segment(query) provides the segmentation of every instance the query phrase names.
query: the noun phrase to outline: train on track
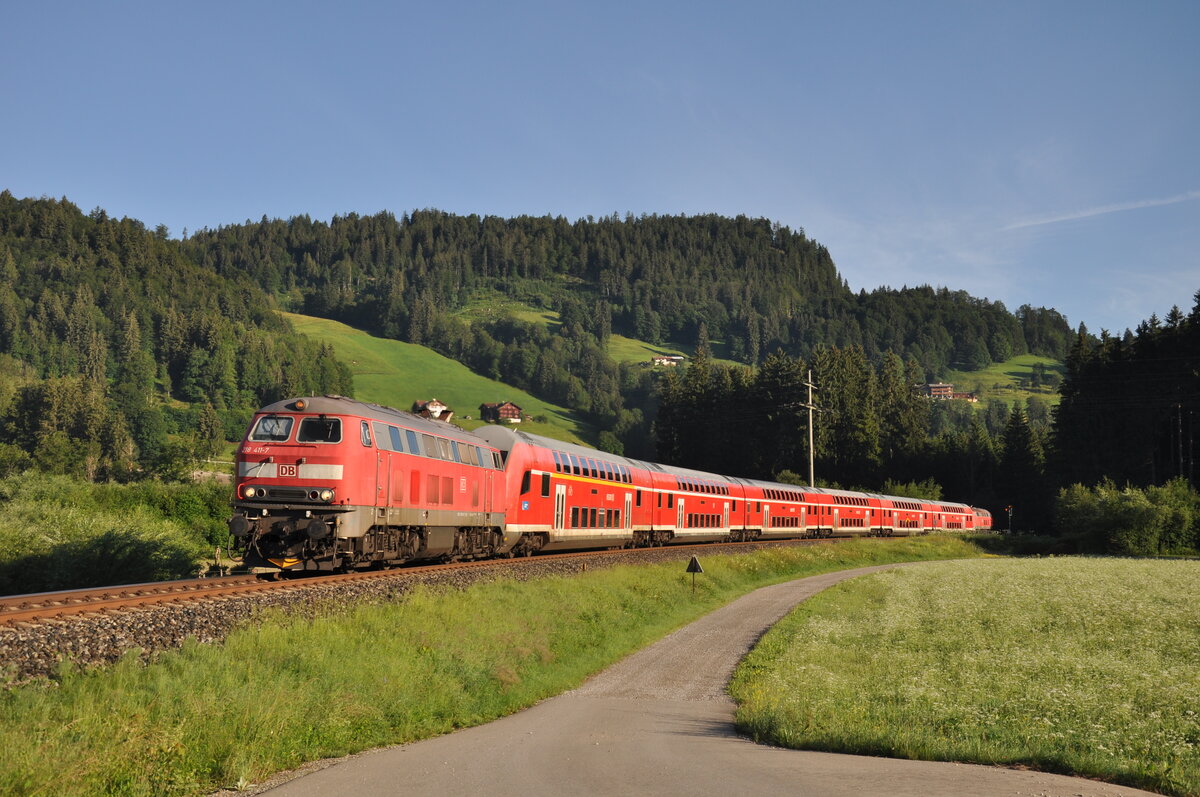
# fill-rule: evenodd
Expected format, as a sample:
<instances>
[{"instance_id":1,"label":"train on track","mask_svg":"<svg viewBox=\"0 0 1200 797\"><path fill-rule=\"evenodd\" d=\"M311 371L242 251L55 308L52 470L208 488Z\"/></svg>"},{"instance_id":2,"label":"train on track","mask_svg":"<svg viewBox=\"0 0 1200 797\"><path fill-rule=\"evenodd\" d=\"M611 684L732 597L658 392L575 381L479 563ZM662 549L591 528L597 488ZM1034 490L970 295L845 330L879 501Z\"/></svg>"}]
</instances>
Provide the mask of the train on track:
<instances>
[{"instance_id":1,"label":"train on track","mask_svg":"<svg viewBox=\"0 0 1200 797\"><path fill-rule=\"evenodd\" d=\"M499 426L485 426L472 432L402 411L337 396L290 398L257 411L238 450L231 532L247 566L264 577L389 567L416 561L452 561L526 555L546 551L662 546L669 544L847 536L901 536L945 530L990 530L991 513L968 505L744 479L632 459Z\"/></svg>"}]
</instances>

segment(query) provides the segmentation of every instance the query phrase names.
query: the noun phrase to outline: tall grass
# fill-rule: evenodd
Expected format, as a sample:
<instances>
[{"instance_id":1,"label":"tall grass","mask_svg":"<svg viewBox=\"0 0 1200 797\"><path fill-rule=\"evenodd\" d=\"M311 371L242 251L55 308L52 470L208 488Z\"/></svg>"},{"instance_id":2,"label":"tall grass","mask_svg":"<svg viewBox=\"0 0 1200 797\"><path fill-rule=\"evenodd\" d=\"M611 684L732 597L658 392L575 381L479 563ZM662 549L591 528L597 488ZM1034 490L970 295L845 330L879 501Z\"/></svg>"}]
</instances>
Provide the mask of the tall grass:
<instances>
[{"instance_id":1,"label":"tall grass","mask_svg":"<svg viewBox=\"0 0 1200 797\"><path fill-rule=\"evenodd\" d=\"M0 595L185 577L196 573L198 560L211 554L227 537L229 486L212 483L172 484L150 481L128 484L93 484L65 476L29 472L0 479L0 508L8 521L0 527Z\"/></svg>"},{"instance_id":2,"label":"tall grass","mask_svg":"<svg viewBox=\"0 0 1200 797\"><path fill-rule=\"evenodd\" d=\"M941 563L918 569L888 572L835 587L805 603L768 634L737 671L731 690L740 704L738 725L756 738L790 747L913 758L1025 765L1048 770L1086 775L1173 794L1200 795L1200 562L1097 559L1041 559Z\"/></svg>"},{"instance_id":3,"label":"tall grass","mask_svg":"<svg viewBox=\"0 0 1200 797\"><path fill-rule=\"evenodd\" d=\"M815 573L869 564L974 555L975 550L961 540L943 537L873 544L854 542L825 546L774 549L747 555L706 557L694 598L683 563L620 568L526 582L494 581L459 591L419 590L394 603L343 608L322 619L306 621L276 617L233 634L223 645L190 645L143 667L132 657L100 672L65 672L55 684L9 689L0 704L0 793L20 795L65 794L195 794L260 780L270 773L316 759L432 736L507 714L580 683L589 674L742 593L763 585Z\"/></svg>"}]
</instances>

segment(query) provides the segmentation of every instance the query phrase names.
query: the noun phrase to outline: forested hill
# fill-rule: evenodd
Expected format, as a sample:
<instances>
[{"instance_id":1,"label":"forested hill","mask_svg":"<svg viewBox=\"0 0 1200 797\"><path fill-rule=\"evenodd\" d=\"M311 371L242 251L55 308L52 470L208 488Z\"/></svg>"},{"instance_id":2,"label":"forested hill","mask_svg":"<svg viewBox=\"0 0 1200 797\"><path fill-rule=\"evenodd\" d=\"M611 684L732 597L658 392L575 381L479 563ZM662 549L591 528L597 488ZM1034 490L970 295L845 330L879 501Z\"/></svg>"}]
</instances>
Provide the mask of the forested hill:
<instances>
[{"instance_id":1,"label":"forested hill","mask_svg":"<svg viewBox=\"0 0 1200 797\"><path fill-rule=\"evenodd\" d=\"M171 471L213 441L237 436L253 408L286 395L319 392L350 392L349 372L325 349L295 334L273 310L273 300L245 273L218 274L191 261L162 228L151 232L135 219L112 219L98 209L87 216L67 200L17 199L8 190L0 194L0 444L7 469L31 462L50 470L76 471L91 478ZM169 432L181 433L170 443Z\"/></svg>"},{"instance_id":2,"label":"forested hill","mask_svg":"<svg viewBox=\"0 0 1200 797\"><path fill-rule=\"evenodd\" d=\"M876 361L888 350L917 361L931 379L950 367L972 369L1027 352L1063 359L1074 335L1057 311L1023 306L1013 315L1001 303L974 298L963 292L924 287L852 293L837 271L829 251L803 233L764 219L705 216L615 216L570 222L560 217L479 218L424 209L398 218L389 213L336 217L328 224L303 216L199 231L184 244L193 259L230 277L248 273L268 291L290 296L290 306L306 313L349 320L387 336L418 343L428 343L438 318L459 308L481 292L498 291L530 303L558 310L572 307L571 295L583 298L579 321L600 341L612 330L652 342L696 343L702 336L727 342L730 357L755 365L775 349L806 358L821 344L842 347L859 344Z\"/></svg>"}]
</instances>

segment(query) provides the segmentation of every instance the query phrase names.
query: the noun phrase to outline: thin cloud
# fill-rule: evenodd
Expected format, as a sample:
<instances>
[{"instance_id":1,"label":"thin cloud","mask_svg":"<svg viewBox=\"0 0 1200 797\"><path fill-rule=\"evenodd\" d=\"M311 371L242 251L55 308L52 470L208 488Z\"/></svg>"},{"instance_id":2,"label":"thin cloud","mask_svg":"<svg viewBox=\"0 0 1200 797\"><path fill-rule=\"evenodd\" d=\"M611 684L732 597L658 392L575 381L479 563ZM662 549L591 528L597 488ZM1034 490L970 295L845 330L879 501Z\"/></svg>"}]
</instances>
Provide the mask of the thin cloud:
<instances>
[{"instance_id":1,"label":"thin cloud","mask_svg":"<svg viewBox=\"0 0 1200 797\"><path fill-rule=\"evenodd\" d=\"M1170 198L1152 199L1107 205L1063 214L1029 219L1011 224L1002 228L1002 232L1075 220L1124 211L1175 204L1200 198L1200 191L1190 191Z\"/></svg>"}]
</instances>

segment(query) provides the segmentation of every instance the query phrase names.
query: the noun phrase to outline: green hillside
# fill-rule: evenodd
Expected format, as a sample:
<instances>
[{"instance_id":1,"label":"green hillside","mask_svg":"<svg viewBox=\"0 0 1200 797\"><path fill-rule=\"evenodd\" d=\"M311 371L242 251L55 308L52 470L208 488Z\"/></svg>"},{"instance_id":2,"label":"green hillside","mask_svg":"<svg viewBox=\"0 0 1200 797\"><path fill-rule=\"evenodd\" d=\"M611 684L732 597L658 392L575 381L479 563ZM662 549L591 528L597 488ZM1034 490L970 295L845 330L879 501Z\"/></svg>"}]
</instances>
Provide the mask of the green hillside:
<instances>
[{"instance_id":1,"label":"green hillside","mask_svg":"<svg viewBox=\"0 0 1200 797\"><path fill-rule=\"evenodd\" d=\"M1028 354L1015 357L1002 363L996 363L977 371L948 371L944 381L954 384L957 390L977 393L980 400L999 399L1008 402L1019 401L1023 403L1030 396L1036 396L1052 406L1059 402L1060 396L1057 389L1064 372L1063 363L1044 356ZM1054 385L1032 386L1035 363L1040 363Z\"/></svg>"},{"instance_id":2,"label":"green hillside","mask_svg":"<svg viewBox=\"0 0 1200 797\"><path fill-rule=\"evenodd\" d=\"M528 422L521 427L530 432L568 441L586 443L595 439L595 430L577 419L570 410L538 399L529 394L472 372L463 365L421 346L375 337L336 321L289 313L282 313L298 331L314 340L331 345L339 359L352 370L357 399L406 410L417 400L437 398L455 410L455 422L466 428L474 428L482 424L477 420L464 420L464 416L478 417L478 406L485 402L513 401L532 417L546 417L546 423Z\"/></svg>"},{"instance_id":3,"label":"green hillside","mask_svg":"<svg viewBox=\"0 0 1200 797\"><path fill-rule=\"evenodd\" d=\"M497 291L477 291L463 309L453 315L465 321L492 321L508 315L525 322L542 326L553 333L560 325L559 314L555 311L538 308L506 297ZM613 332L607 339L606 353L616 363L649 363L654 356L684 356L690 358L694 357L696 346L672 341L655 344ZM724 341L710 341L714 356L714 361L728 366L745 365L731 359L726 359L728 346Z\"/></svg>"}]
</instances>

